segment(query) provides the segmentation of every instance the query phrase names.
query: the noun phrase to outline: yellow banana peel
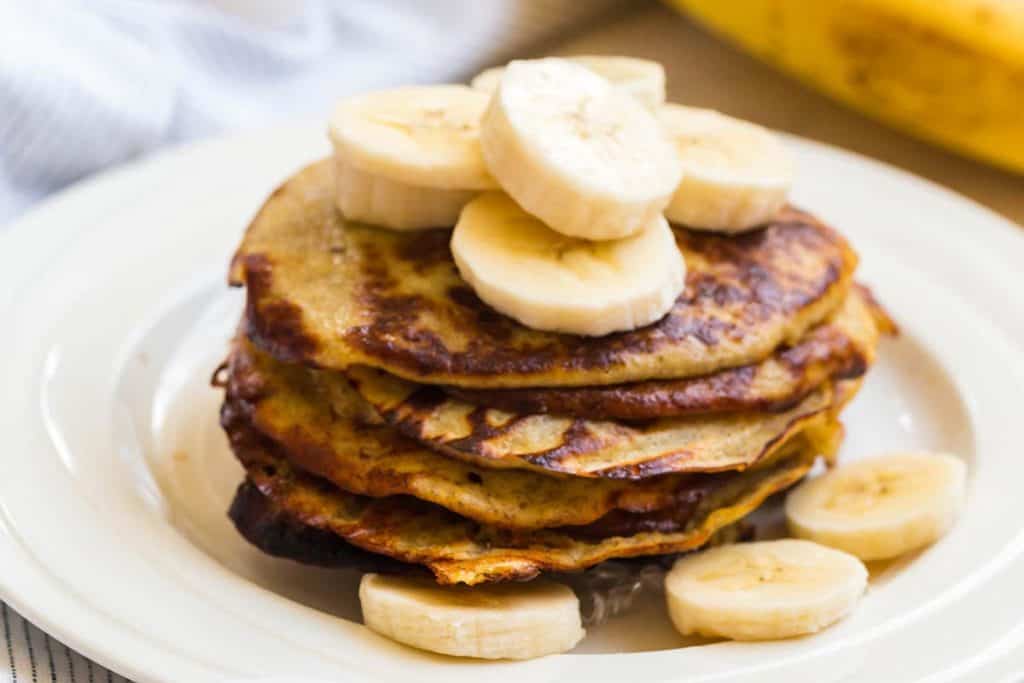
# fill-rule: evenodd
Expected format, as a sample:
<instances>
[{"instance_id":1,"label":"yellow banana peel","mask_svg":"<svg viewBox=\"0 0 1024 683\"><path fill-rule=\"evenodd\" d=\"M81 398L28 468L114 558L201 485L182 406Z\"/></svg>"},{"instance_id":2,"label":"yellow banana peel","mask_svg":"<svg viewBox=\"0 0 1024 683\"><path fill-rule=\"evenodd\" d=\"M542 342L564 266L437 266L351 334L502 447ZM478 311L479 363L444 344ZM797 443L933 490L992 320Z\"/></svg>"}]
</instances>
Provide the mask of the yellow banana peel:
<instances>
[{"instance_id":1,"label":"yellow banana peel","mask_svg":"<svg viewBox=\"0 0 1024 683\"><path fill-rule=\"evenodd\" d=\"M839 100L910 133L1014 171L1024 172L1024 0L667 0L671 4L752 53Z\"/></svg>"}]
</instances>

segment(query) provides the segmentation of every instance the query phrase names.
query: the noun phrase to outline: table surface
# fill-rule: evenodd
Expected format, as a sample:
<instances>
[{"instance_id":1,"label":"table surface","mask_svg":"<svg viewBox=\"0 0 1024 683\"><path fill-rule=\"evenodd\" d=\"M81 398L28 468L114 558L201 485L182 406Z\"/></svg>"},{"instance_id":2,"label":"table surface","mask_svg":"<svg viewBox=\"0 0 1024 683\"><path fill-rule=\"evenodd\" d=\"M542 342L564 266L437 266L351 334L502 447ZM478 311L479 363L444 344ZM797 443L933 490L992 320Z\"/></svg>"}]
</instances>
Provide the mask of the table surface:
<instances>
[{"instance_id":1,"label":"table surface","mask_svg":"<svg viewBox=\"0 0 1024 683\"><path fill-rule=\"evenodd\" d=\"M685 18L652 0L644 2L578 31L555 44L539 47L536 54L627 54L657 60L665 64L668 74L669 100L685 104L712 108L780 130L855 151L887 162L947 186L1024 225L1024 178L975 162L912 139L841 106L711 36ZM124 680L74 653L25 622L7 606L3 604L0 623L6 642L0 645L6 652L11 673L6 680L105 681Z\"/></svg>"}]
</instances>

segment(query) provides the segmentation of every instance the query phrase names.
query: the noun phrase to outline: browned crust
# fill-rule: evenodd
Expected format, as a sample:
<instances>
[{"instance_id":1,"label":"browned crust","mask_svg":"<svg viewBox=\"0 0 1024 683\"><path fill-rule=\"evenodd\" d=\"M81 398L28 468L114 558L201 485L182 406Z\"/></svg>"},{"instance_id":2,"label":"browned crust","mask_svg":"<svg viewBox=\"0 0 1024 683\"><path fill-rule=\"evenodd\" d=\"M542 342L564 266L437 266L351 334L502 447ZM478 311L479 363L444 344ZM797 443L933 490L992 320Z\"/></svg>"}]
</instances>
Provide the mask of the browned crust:
<instances>
[{"instance_id":1,"label":"browned crust","mask_svg":"<svg viewBox=\"0 0 1024 683\"><path fill-rule=\"evenodd\" d=\"M540 527L572 524L591 534L604 523L620 525L637 514L659 512L660 528L665 528L665 518L679 516L669 512L694 503L722 476L714 474L669 474L637 481L582 478L557 478L539 473L517 470L496 471L478 468L434 454L397 435L389 435L396 448L380 466L361 469L378 455L365 439L375 439L390 428L364 424L351 436L365 438L361 443L334 443L323 434L315 437L328 421L342 419L329 409L326 401L317 401L317 417L285 427L264 415L261 404L282 389L260 372L243 341L231 354L225 378L225 398L221 408L221 424L233 449L245 452L257 447L274 452L299 469L325 479L350 492L373 497L408 495L420 497L476 520L504 528L529 530ZM502 494L528 490L532 493L547 490L542 502L547 514L523 520L509 514L492 498L488 506L475 506L469 499L444 495L443 484L426 480L419 486L417 471L399 468L390 471L386 461L402 457L402 448L420 452L420 463L435 463L430 471L449 470L462 473L457 485L473 487L487 479L490 486L498 486ZM357 461L337 450L342 445L359 451ZM516 503L521 507L523 498L515 498ZM313 393L312 384L304 387ZM616 510L624 515L609 515ZM638 522L650 527L651 522Z\"/></svg>"},{"instance_id":2,"label":"browned crust","mask_svg":"<svg viewBox=\"0 0 1024 683\"><path fill-rule=\"evenodd\" d=\"M617 535L626 536L645 531L678 531L684 527L699 503L718 487L729 482L730 472L682 478L677 491L670 497L665 497L653 509L638 511L615 509L587 524L552 527L583 538L600 538ZM259 467L275 460L285 461L299 471L310 472L301 465L306 460L294 458L295 453L254 429L245 416L245 409L236 403L226 402L222 405L221 420L232 450L246 467ZM337 486L334 482L313 476L295 474L309 483L318 482L322 486ZM537 529L504 527L507 534L527 533ZM393 495L373 496L382 499L411 497L401 492ZM417 499L419 503L438 508L429 502ZM345 491L350 495L358 495Z\"/></svg>"},{"instance_id":3,"label":"browned crust","mask_svg":"<svg viewBox=\"0 0 1024 683\"><path fill-rule=\"evenodd\" d=\"M412 380L472 387L582 386L697 375L750 362L795 339L827 315L849 290L857 257L843 237L807 213L789 206L769 226L736 237L677 230L677 239L689 266L685 290L667 317L642 329L593 339L530 330L485 306L459 279L447 245L449 231L437 230L408 235L343 225L330 203L328 165L322 162L309 167L283 185L258 213L233 261L230 282L247 286L248 333L257 344L283 360L339 370L360 362ZM339 286L349 287L345 311L359 311L340 324L328 294ZM273 241L281 222L302 245L292 250ZM418 276L425 282L448 283L446 291L427 294L408 284ZM395 277L389 265L401 264L402 279Z\"/></svg>"},{"instance_id":4,"label":"browned crust","mask_svg":"<svg viewBox=\"0 0 1024 683\"><path fill-rule=\"evenodd\" d=\"M737 509L723 513L716 508L702 513L708 517L696 530L673 532L639 531L634 535L591 538L594 529L572 533L557 529L520 533L480 525L439 507L408 496L368 498L344 492L319 479L297 472L271 451L266 442L257 438L232 442L233 449L246 468L249 482L296 523L335 534L349 543L370 552L385 555L401 562L427 565L439 583L476 583L531 579L542 571L575 571L615 557L631 557L682 552L705 545L717 530L729 525L762 503L768 496L797 482L810 468L810 460L794 458L793 465L764 473L754 491L735 492ZM680 511L679 526L686 526L693 508ZM624 529L614 525L608 529L616 534ZM721 478L721 486L729 486L728 478Z\"/></svg>"},{"instance_id":5,"label":"browned crust","mask_svg":"<svg viewBox=\"0 0 1024 683\"><path fill-rule=\"evenodd\" d=\"M671 497L663 500L654 508L644 505L627 509L613 509L588 524L556 527L556 530L575 538L593 540L614 536L627 536L647 532L674 533L684 529L702 501L718 489L731 483L735 472L678 477L679 484ZM325 480L301 472L302 457L296 464L295 453L256 429L251 422L251 405L244 400L226 400L221 409L221 423L228 437L231 449L249 472L250 483L271 496L273 489L267 485L285 471L290 479L316 490L343 492L354 500L365 501L370 498L350 493ZM315 555L303 561L328 565L336 561L339 566L354 560L343 546L330 543L324 555ZM251 397L260 395L264 390L263 382L243 374L230 385L234 392ZM409 506L425 506L423 510L443 510L439 506L404 495L380 497L382 509L399 501L405 501L397 509L404 510ZM261 532L255 519L244 522L254 539L263 539L258 545L269 545L275 538L268 532ZM277 511L277 518L287 517L292 533L301 533L303 524L275 506L269 506ZM536 530L507 528L500 531L504 538L513 539ZM644 499L642 491L627 491L623 501L628 506L631 498ZM243 522L240 518L248 508L244 507L230 513L237 525ZM445 509L442 518L446 520L461 519ZM794 444L792 452L807 450L807 444ZM340 553L342 558L334 558L335 553ZM266 505L252 509L268 509ZM291 469L298 463L300 470Z\"/></svg>"},{"instance_id":6,"label":"browned crust","mask_svg":"<svg viewBox=\"0 0 1024 683\"><path fill-rule=\"evenodd\" d=\"M638 480L675 473L724 471L748 467L767 457L810 425L820 421L830 407L830 398L814 402L818 407L798 410L770 439L745 453L742 461L732 461L719 467L695 461L693 452L677 444L667 445L659 454L622 464L599 467L582 466L578 460L602 449L603 443L590 429L591 421L576 417L569 427L562 432L557 445L546 450L510 455L491 447L491 442L510 434L524 417L520 416L500 425L487 422L487 409L480 406L465 416L470 425L464 438L452 440L445 437L426 433L422 414L430 414L432 403L441 392L435 387L421 386L405 403L392 409L375 406L383 419L403 435L428 445L438 452L487 467L522 467L543 472L559 473L579 477ZM644 428L642 424L618 426L620 431ZM830 396L831 389L824 385L814 393ZM806 399L809 403L815 396Z\"/></svg>"},{"instance_id":7,"label":"browned crust","mask_svg":"<svg viewBox=\"0 0 1024 683\"><path fill-rule=\"evenodd\" d=\"M669 314L654 324L632 331L593 338L533 332L543 341L527 351L505 345L520 325L485 305L468 286L449 290L449 296L458 311L455 317L474 327L478 334L463 351L451 351L438 336L417 328L417 319L428 303L413 296L394 296L389 293L390 284L369 276L362 296L367 310L382 312L372 323L347 332L346 339L376 366L402 376L427 381L448 376L473 376L484 378L513 375L537 375L555 370L609 370L621 366L628 355L657 354L667 346L695 344L711 349L727 341L743 340L749 326L772 315L792 316L807 311L815 322L832 308L829 293L847 289L857 260L840 235L800 210L791 207L773 225L746 236L725 238L680 230L675 231L679 245L716 265L716 273L688 271L686 288ZM763 263L765 255L756 252L757 243L771 243L764 251L777 254L798 243L813 250L842 245L820 279L807 287L786 290ZM438 254L449 260L449 254L430 245L448 237L447 233L428 236L421 255ZM733 320L717 314L725 305L742 305L742 313Z\"/></svg>"},{"instance_id":8,"label":"browned crust","mask_svg":"<svg viewBox=\"0 0 1024 683\"><path fill-rule=\"evenodd\" d=\"M296 467L354 493L371 496L414 495L449 508L462 515L503 528L526 529L563 524L589 524L615 509L636 513L648 512L678 505L693 498L693 492L702 488L701 475L670 475L638 482L567 479L521 470L494 471L478 468L430 451L380 425L349 423L355 431L341 443L330 439L325 431L332 422L351 419L332 410L324 397L314 401L315 416L300 423L276 420L276 410L268 405L280 391L298 391L305 399L317 393L312 381L286 389L279 379L262 373L254 355L262 353L239 341L228 361L226 371L216 373L227 394L221 409L221 423L232 445L262 440L263 447L274 449ZM482 486L484 478L504 494L514 495L516 491L544 491L560 497L560 506L544 505L545 514L524 520L508 513L514 499L504 505L492 496L488 506L476 505L470 497L445 495L445 488L420 470L399 467L392 470L387 463L415 452L420 464L435 475L442 471L458 473L457 484L467 487ZM368 447L369 441L390 449L382 454L376 446ZM343 453L337 449L348 448L359 453ZM558 522L538 523L554 518L558 511ZM379 458L385 459L377 467L372 463Z\"/></svg>"},{"instance_id":9,"label":"browned crust","mask_svg":"<svg viewBox=\"0 0 1024 683\"><path fill-rule=\"evenodd\" d=\"M428 574L422 566L398 561L385 555L369 552L351 544L332 532L302 523L264 494L247 478L238 488L227 513L240 535L264 553L276 557L289 559L304 564L336 569L344 569L393 574Z\"/></svg>"},{"instance_id":10,"label":"browned crust","mask_svg":"<svg viewBox=\"0 0 1024 683\"><path fill-rule=\"evenodd\" d=\"M273 296L271 283L273 270L270 258L263 254L241 255L242 271L247 292L245 319L245 330L248 337L267 352L284 362L303 362L314 364L311 360L316 354L319 344L316 338L304 331L302 309L290 301Z\"/></svg>"},{"instance_id":11,"label":"browned crust","mask_svg":"<svg viewBox=\"0 0 1024 683\"><path fill-rule=\"evenodd\" d=\"M449 386L444 388L447 393L469 403L519 414L539 413L574 416L591 419L641 420L689 415L750 410L776 412L792 408L822 383L860 377L865 374L874 358L874 340L855 340L836 324L827 320L791 346L780 349L772 358L791 378L783 393L769 394L757 391L755 385L761 369L758 363L727 369L701 377L667 380L657 380L608 386L504 389L473 389ZM855 296L860 296L874 315L881 332L892 334L896 327L866 286L857 284Z\"/></svg>"},{"instance_id":12,"label":"browned crust","mask_svg":"<svg viewBox=\"0 0 1024 683\"><path fill-rule=\"evenodd\" d=\"M421 565L402 562L381 554L369 552L347 542L332 532L303 523L264 494L247 478L238 488L228 513L239 534L255 547L271 556L313 566L388 574L429 576L427 569ZM717 532L710 544L750 541L755 539L755 528L744 520ZM652 519L652 525L638 531L656 531L667 533L679 526L673 521L662 525ZM667 568L678 554L670 554L656 558ZM654 558L620 558L624 562L652 562ZM597 537L581 527L579 538ZM602 535L606 536L615 532L609 527Z\"/></svg>"}]
</instances>

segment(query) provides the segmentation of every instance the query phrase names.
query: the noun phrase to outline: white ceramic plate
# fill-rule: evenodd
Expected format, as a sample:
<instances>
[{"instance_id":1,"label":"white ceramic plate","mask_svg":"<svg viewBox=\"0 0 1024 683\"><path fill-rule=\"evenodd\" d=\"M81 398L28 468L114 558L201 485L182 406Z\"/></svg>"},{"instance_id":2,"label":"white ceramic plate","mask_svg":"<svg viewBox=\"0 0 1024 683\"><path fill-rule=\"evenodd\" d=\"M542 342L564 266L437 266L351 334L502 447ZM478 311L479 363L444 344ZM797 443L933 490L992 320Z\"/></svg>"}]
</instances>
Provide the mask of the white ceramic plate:
<instances>
[{"instance_id":1,"label":"white ceramic plate","mask_svg":"<svg viewBox=\"0 0 1024 683\"><path fill-rule=\"evenodd\" d=\"M45 203L0 237L0 432L8 438L0 456L0 594L19 611L84 654L141 682L194 683L263 676L307 677L331 680L545 681L554 680L823 681L1012 680L1024 635L1024 564L1020 520L1024 519L1024 423L1020 408L1024 377L1023 239L1015 227L957 196L880 164L807 142L792 139L801 166L795 200L842 228L862 254L862 275L903 326L902 338L883 345L880 361L849 414L844 459L901 446L956 451L970 466L970 501L953 533L917 558L877 571L869 593L853 616L820 636L788 642L681 646L655 596L590 634L575 653L531 662L490 664L428 656L382 640L359 626L354 574L306 568L261 556L238 538L223 514L240 474L215 423L218 394L206 385L237 319L241 295L224 287L227 260L246 224L270 189L302 164L327 152L319 125L303 127L187 147L95 178Z\"/></svg>"}]
</instances>

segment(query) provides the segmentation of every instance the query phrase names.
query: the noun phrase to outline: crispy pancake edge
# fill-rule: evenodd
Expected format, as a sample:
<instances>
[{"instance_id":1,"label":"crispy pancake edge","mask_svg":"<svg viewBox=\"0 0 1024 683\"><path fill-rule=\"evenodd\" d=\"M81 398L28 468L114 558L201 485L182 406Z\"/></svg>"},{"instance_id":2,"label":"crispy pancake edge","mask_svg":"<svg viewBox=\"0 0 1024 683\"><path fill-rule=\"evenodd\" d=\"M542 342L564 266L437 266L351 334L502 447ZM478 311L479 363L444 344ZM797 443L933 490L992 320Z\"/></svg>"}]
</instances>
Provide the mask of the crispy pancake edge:
<instances>
[{"instance_id":1,"label":"crispy pancake edge","mask_svg":"<svg viewBox=\"0 0 1024 683\"><path fill-rule=\"evenodd\" d=\"M354 546L330 531L302 523L277 506L247 478L238 487L227 514L240 535L251 544L263 552L274 557L289 559L303 564L336 569L353 569L362 571L395 574L428 574L423 566L404 562Z\"/></svg>"},{"instance_id":2,"label":"crispy pancake edge","mask_svg":"<svg viewBox=\"0 0 1024 683\"><path fill-rule=\"evenodd\" d=\"M279 508L304 525L333 532L355 546L405 562L427 566L440 584L464 583L471 585L487 582L531 579L543 571L576 571L613 558L674 553L695 549L707 543L715 531L740 520L774 493L790 487L807 474L813 462L812 458L794 457L781 460L772 467L734 475L731 482L703 500L686 530L668 533L648 531L629 536L615 536L597 540L574 536L559 528L529 532L511 532L475 523L429 503L405 496L369 498L346 493L318 479L296 472L283 460L265 451L241 454L250 481Z\"/></svg>"},{"instance_id":3,"label":"crispy pancake edge","mask_svg":"<svg viewBox=\"0 0 1024 683\"><path fill-rule=\"evenodd\" d=\"M569 477L517 469L488 469L438 454L382 425L367 423L362 417L368 410L352 389L346 393L352 400L342 406L323 397L316 383L317 372L295 366L285 366L240 339L231 354L224 380L226 393L220 420L231 444L247 442L257 436L268 439L294 466L323 478L348 491L368 496L410 495L435 503L477 521L505 528L527 529L591 523L612 511L648 512L676 505L701 485L702 474L670 474L638 481Z\"/></svg>"},{"instance_id":4,"label":"crispy pancake edge","mask_svg":"<svg viewBox=\"0 0 1024 683\"><path fill-rule=\"evenodd\" d=\"M571 478L514 469L496 470L484 468L439 454L383 425L370 423L322 397L311 370L294 366L285 366L240 339L229 357L220 422L231 444L245 443L257 436L270 440L293 465L353 493L370 496L411 495L448 508L464 516L501 527L523 529L592 522L615 508L645 512L674 503L686 490L693 476L677 475L635 485L622 481Z\"/></svg>"},{"instance_id":5,"label":"crispy pancake edge","mask_svg":"<svg viewBox=\"0 0 1024 683\"><path fill-rule=\"evenodd\" d=\"M836 311L792 345L781 347L763 361L698 377L669 380L656 380L618 385L590 387L550 387L507 389L472 389L450 386L443 387L446 393L465 402L517 414L543 413L592 419L641 420L720 412L758 411L775 412L790 409L822 383L863 376L874 362L880 334L889 332L892 322L865 286L856 285Z\"/></svg>"},{"instance_id":6,"label":"crispy pancake edge","mask_svg":"<svg viewBox=\"0 0 1024 683\"><path fill-rule=\"evenodd\" d=\"M406 563L356 547L334 533L304 524L276 505L247 478L237 489L228 514L240 535L259 550L274 557L325 568L392 574L430 576L430 572L422 565ZM755 528L742 520L716 531L705 547L752 540L755 536ZM668 568L678 553L660 556L634 558L639 562L657 562ZM630 558L619 560L629 562Z\"/></svg>"},{"instance_id":7,"label":"crispy pancake edge","mask_svg":"<svg viewBox=\"0 0 1024 683\"><path fill-rule=\"evenodd\" d=\"M488 468L513 468L566 474L571 476L637 480L671 473L720 471L750 467L820 420L826 419L832 400L832 386L826 383L789 410L777 413L746 412L666 418L637 423L580 419L540 414L524 416L488 409L451 398L437 387L418 385L371 369L359 374L354 369L348 374L354 386L385 422L403 434L446 455ZM329 372L327 382L342 382L337 374Z\"/></svg>"}]
</instances>

